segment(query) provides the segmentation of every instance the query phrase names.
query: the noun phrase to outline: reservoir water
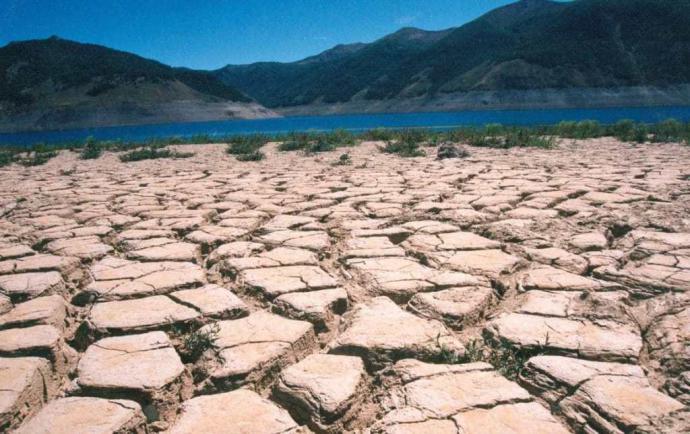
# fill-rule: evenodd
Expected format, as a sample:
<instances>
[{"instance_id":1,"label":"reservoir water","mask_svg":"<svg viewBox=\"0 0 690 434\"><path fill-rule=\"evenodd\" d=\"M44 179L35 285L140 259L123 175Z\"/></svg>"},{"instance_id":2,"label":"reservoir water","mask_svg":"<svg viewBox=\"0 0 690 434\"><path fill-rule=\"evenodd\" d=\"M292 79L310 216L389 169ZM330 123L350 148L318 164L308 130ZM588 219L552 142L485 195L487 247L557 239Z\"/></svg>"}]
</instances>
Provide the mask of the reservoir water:
<instances>
[{"instance_id":1,"label":"reservoir water","mask_svg":"<svg viewBox=\"0 0 690 434\"><path fill-rule=\"evenodd\" d=\"M563 121L596 120L606 124L625 119L651 123L671 118L686 122L690 121L690 107L642 107L636 108L502 110L413 113L370 114L291 117L257 120L244 120L176 123L163 124L79 129L56 131L35 132L0 134L0 145L29 145L37 143L58 143L82 140L91 135L100 140L110 140L137 141L151 138L176 136L187 137L197 134L226 135L257 133L273 134L294 131L325 131L341 128L356 132L380 127L391 128L405 128L420 127L436 129L448 129L461 126L473 126L495 123L507 125L540 125L553 124Z\"/></svg>"}]
</instances>

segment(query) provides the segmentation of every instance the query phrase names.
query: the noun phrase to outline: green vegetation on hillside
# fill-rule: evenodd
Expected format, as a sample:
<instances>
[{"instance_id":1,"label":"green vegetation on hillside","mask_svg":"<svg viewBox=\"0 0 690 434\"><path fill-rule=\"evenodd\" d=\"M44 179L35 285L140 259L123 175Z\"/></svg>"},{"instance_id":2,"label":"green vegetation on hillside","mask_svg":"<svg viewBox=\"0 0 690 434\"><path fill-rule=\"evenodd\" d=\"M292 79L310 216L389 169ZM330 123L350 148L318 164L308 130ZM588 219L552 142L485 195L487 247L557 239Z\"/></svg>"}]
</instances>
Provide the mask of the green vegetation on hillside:
<instances>
[{"instance_id":1,"label":"green vegetation on hillside","mask_svg":"<svg viewBox=\"0 0 690 434\"><path fill-rule=\"evenodd\" d=\"M246 102L251 100L234 88L222 82L209 72L175 68L131 54L92 44L83 44L54 37L48 39L14 42L0 48L0 101L8 102L17 107L25 106L37 101L38 95L44 93L48 86L56 91L84 87L86 96L96 97L124 85L148 83L161 84L173 81L177 81L202 94L225 100Z\"/></svg>"},{"instance_id":2,"label":"green vegetation on hillside","mask_svg":"<svg viewBox=\"0 0 690 434\"><path fill-rule=\"evenodd\" d=\"M556 2L544 0L524 0L495 10L461 27L438 32L407 28L371 43L339 47L302 61L291 63L271 62L237 66L230 65L215 72L216 76L269 107L286 107L321 102L328 103L347 102L355 97L376 100L440 95L451 92L517 90L557 88L605 87L687 84L690 76L690 1L630 0L580 0L572 2Z\"/></svg>"}]
</instances>

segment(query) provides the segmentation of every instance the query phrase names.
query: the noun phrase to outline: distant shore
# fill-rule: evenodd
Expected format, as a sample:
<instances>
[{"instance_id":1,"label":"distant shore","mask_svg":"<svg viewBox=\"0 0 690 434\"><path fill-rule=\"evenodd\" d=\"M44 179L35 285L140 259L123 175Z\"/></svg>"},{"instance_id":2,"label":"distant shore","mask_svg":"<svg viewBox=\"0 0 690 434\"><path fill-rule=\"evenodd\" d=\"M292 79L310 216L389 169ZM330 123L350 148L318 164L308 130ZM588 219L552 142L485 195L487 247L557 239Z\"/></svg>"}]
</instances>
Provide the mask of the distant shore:
<instances>
[{"instance_id":1,"label":"distant shore","mask_svg":"<svg viewBox=\"0 0 690 434\"><path fill-rule=\"evenodd\" d=\"M562 121L594 120L604 124L612 124L623 119L630 119L637 122L654 123L673 118L683 122L690 122L690 105L670 107L644 107L577 109L557 109L493 110L372 114L287 117L247 120L165 123L138 125L56 130L50 131L11 133L0 133L0 146L24 146L39 143L55 143L80 142L91 136L98 140L121 141L144 141L166 137L189 138L196 136L220 137L260 133L268 135L304 131L330 131L341 129L358 132L379 128L399 129L410 128L427 128L435 130L446 130L464 126L479 126L494 124L532 126L541 125L555 125Z\"/></svg>"},{"instance_id":2,"label":"distant shore","mask_svg":"<svg viewBox=\"0 0 690 434\"><path fill-rule=\"evenodd\" d=\"M379 100L358 100L341 103L321 104L276 108L274 110L284 116L327 115L342 114L428 112L447 111L482 110L566 109L579 108L643 107L684 106L690 105L690 84L662 87L653 87L647 86L612 88L585 88L479 91L443 94L433 97Z\"/></svg>"},{"instance_id":3,"label":"distant shore","mask_svg":"<svg viewBox=\"0 0 690 434\"><path fill-rule=\"evenodd\" d=\"M183 101L162 105L144 106L133 104L129 107L106 108L90 105L74 107L44 109L11 116L0 116L0 134L34 132L43 132L98 128L161 125L167 124L268 119L287 117L348 115L375 115L502 110L548 110L629 108L640 107L677 107L690 106L690 84L665 87L633 87L604 89L598 88L487 91L445 94L432 98L420 98L377 100L360 100L334 104L317 104L269 109L257 104L213 103L201 104ZM573 120L566 118L558 120Z\"/></svg>"}]
</instances>

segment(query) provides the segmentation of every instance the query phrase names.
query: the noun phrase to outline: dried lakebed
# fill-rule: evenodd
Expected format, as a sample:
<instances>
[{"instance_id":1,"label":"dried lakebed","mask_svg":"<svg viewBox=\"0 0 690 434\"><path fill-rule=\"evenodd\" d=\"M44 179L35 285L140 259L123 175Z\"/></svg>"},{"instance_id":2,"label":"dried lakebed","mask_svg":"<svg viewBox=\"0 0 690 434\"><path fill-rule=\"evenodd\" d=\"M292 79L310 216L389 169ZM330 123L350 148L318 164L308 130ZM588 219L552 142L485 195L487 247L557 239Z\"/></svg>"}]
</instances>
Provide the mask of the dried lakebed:
<instances>
[{"instance_id":1,"label":"dried lakebed","mask_svg":"<svg viewBox=\"0 0 690 434\"><path fill-rule=\"evenodd\" d=\"M340 152L307 157L266 147L266 161L243 164L226 155L222 146L179 147L197 153L192 159L122 163L110 152L96 161L82 161L67 151L39 168L0 168L0 431L27 433L403 433L674 433L690 431L690 148L674 144L631 146L609 139L561 142L558 149L472 149L469 159L436 161L431 157L404 159L378 153L375 142L348 149L353 165L332 166Z\"/></svg>"}]
</instances>

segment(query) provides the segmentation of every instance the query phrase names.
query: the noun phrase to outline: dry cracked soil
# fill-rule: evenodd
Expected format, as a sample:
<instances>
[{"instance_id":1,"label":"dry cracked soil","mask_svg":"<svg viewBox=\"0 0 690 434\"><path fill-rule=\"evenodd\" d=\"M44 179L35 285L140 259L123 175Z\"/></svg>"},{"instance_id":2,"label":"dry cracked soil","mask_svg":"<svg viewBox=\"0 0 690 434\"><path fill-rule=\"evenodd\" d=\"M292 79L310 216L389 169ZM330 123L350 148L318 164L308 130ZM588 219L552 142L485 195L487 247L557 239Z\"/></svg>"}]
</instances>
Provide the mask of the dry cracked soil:
<instances>
[{"instance_id":1,"label":"dry cracked soil","mask_svg":"<svg viewBox=\"0 0 690 434\"><path fill-rule=\"evenodd\" d=\"M609 138L585 141L561 141L558 149L473 149L470 158L439 161L430 156L408 159L381 154L373 142L350 148L351 166L333 166L342 151L311 156L280 152L270 143L263 162L239 163L218 145L177 147L197 153L193 158L122 163L111 153L96 161L81 161L67 150L40 168L9 167L0 170L0 431L23 433L341 433L677 433L690 431L690 147L674 144L631 146Z\"/></svg>"}]
</instances>

